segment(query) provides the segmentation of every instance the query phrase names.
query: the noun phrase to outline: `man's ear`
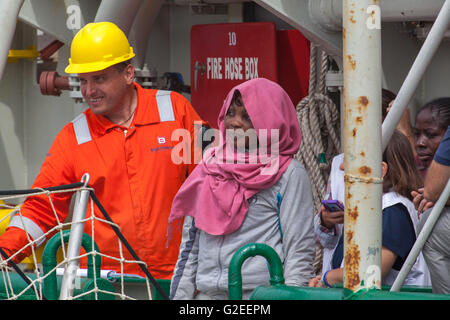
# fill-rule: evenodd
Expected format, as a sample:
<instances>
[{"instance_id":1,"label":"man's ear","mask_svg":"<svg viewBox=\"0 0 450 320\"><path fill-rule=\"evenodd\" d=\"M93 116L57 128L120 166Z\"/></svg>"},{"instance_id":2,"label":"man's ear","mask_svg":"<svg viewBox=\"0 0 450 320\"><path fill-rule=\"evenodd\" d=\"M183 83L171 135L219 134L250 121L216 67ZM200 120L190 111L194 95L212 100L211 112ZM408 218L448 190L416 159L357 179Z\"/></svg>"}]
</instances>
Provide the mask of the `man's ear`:
<instances>
[{"instance_id":1,"label":"man's ear","mask_svg":"<svg viewBox=\"0 0 450 320\"><path fill-rule=\"evenodd\" d=\"M127 84L131 85L134 81L135 77L135 71L134 67L131 63L127 65L124 70L123 73L126 79L127 83Z\"/></svg>"},{"instance_id":2,"label":"man's ear","mask_svg":"<svg viewBox=\"0 0 450 320\"><path fill-rule=\"evenodd\" d=\"M382 164L382 177L384 178L388 171L388 165L387 163L383 161Z\"/></svg>"}]
</instances>

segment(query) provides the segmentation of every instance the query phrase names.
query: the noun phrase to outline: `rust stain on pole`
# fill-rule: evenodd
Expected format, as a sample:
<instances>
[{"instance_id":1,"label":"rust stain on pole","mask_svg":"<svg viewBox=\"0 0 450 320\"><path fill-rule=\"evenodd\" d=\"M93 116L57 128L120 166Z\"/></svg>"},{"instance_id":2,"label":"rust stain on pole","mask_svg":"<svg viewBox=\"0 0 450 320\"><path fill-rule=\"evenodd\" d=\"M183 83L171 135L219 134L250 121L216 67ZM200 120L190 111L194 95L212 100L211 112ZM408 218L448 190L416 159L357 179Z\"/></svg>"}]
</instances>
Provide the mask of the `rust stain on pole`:
<instances>
[{"instance_id":1,"label":"rust stain on pole","mask_svg":"<svg viewBox=\"0 0 450 320\"><path fill-rule=\"evenodd\" d=\"M361 281L360 280L359 270L360 256L359 246L352 241L349 243L347 240L347 247L345 255L346 271L346 283L349 289L353 290L359 286ZM349 232L348 231L346 237L348 241L348 236Z\"/></svg>"},{"instance_id":2,"label":"rust stain on pole","mask_svg":"<svg viewBox=\"0 0 450 320\"><path fill-rule=\"evenodd\" d=\"M348 209L348 217L354 222L356 222L357 219L359 214L358 210L358 206L355 206L353 209L351 208Z\"/></svg>"},{"instance_id":3,"label":"rust stain on pole","mask_svg":"<svg viewBox=\"0 0 450 320\"><path fill-rule=\"evenodd\" d=\"M347 59L352 69L355 70L356 68L356 62L352 57L351 55L347 55Z\"/></svg>"},{"instance_id":4,"label":"rust stain on pole","mask_svg":"<svg viewBox=\"0 0 450 320\"><path fill-rule=\"evenodd\" d=\"M358 100L358 101L362 106L367 107L367 106L369 102L368 98L365 96L360 96Z\"/></svg>"},{"instance_id":5,"label":"rust stain on pole","mask_svg":"<svg viewBox=\"0 0 450 320\"><path fill-rule=\"evenodd\" d=\"M366 166L362 166L359 168L359 172L364 175L368 175L371 174L372 170L370 167Z\"/></svg>"},{"instance_id":6,"label":"rust stain on pole","mask_svg":"<svg viewBox=\"0 0 450 320\"><path fill-rule=\"evenodd\" d=\"M350 230L347 234L347 242L350 243L351 243L353 238L353 233L354 235L353 231Z\"/></svg>"}]
</instances>

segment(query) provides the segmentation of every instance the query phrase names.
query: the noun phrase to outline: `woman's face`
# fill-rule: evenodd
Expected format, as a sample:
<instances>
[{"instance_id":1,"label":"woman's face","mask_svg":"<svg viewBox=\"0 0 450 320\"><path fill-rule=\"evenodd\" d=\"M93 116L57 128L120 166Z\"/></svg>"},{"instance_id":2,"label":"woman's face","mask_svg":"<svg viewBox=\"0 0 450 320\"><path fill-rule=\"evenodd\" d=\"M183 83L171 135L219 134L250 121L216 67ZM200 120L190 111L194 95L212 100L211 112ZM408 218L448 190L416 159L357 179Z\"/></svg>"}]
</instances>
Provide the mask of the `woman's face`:
<instances>
[{"instance_id":1,"label":"woman's face","mask_svg":"<svg viewBox=\"0 0 450 320\"><path fill-rule=\"evenodd\" d=\"M433 118L433 114L429 109L425 109L417 114L416 118L416 122L414 130L415 148L420 161L425 168L428 168L441 141L442 140L446 130L446 128L439 127L438 122Z\"/></svg>"},{"instance_id":2,"label":"woman's face","mask_svg":"<svg viewBox=\"0 0 450 320\"><path fill-rule=\"evenodd\" d=\"M232 130L234 135L234 146L239 148L245 144L245 149L249 149L250 140L249 135L245 134L248 130L254 128L250 118L246 110L241 98L237 98L237 103L233 102L228 109L224 119L225 129L228 130Z\"/></svg>"}]
</instances>

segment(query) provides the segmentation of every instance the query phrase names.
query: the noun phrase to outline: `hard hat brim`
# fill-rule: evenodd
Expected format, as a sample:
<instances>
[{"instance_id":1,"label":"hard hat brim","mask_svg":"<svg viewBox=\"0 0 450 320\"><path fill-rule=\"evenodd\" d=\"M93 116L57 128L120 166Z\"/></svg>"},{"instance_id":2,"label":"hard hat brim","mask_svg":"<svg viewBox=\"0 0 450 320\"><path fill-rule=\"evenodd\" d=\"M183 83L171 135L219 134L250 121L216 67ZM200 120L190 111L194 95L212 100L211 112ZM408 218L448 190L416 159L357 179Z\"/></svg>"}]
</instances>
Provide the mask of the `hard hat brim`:
<instances>
[{"instance_id":1,"label":"hard hat brim","mask_svg":"<svg viewBox=\"0 0 450 320\"><path fill-rule=\"evenodd\" d=\"M102 61L98 62L86 63L79 64L71 63L69 58L69 65L65 69L66 74L76 74L94 72L103 70L109 67L122 62L132 59L135 55L132 51L131 53L114 60L108 61Z\"/></svg>"}]
</instances>

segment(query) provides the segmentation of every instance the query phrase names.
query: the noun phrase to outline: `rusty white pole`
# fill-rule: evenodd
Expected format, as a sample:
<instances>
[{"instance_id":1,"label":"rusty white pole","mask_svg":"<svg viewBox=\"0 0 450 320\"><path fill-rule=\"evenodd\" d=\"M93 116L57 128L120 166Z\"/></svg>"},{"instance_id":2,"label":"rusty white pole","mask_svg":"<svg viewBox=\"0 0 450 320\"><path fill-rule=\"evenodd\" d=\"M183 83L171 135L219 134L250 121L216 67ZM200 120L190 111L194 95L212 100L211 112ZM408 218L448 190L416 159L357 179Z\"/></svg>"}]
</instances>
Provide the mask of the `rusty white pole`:
<instances>
[{"instance_id":1,"label":"rusty white pole","mask_svg":"<svg viewBox=\"0 0 450 320\"><path fill-rule=\"evenodd\" d=\"M344 0L343 13L343 60L344 82L344 145L345 183L344 254L344 287L354 292L364 288L381 288L381 202L382 195L381 162L382 158L381 147L381 85L382 79L381 56L381 42L380 11L379 2L374 0Z\"/></svg>"}]
</instances>

